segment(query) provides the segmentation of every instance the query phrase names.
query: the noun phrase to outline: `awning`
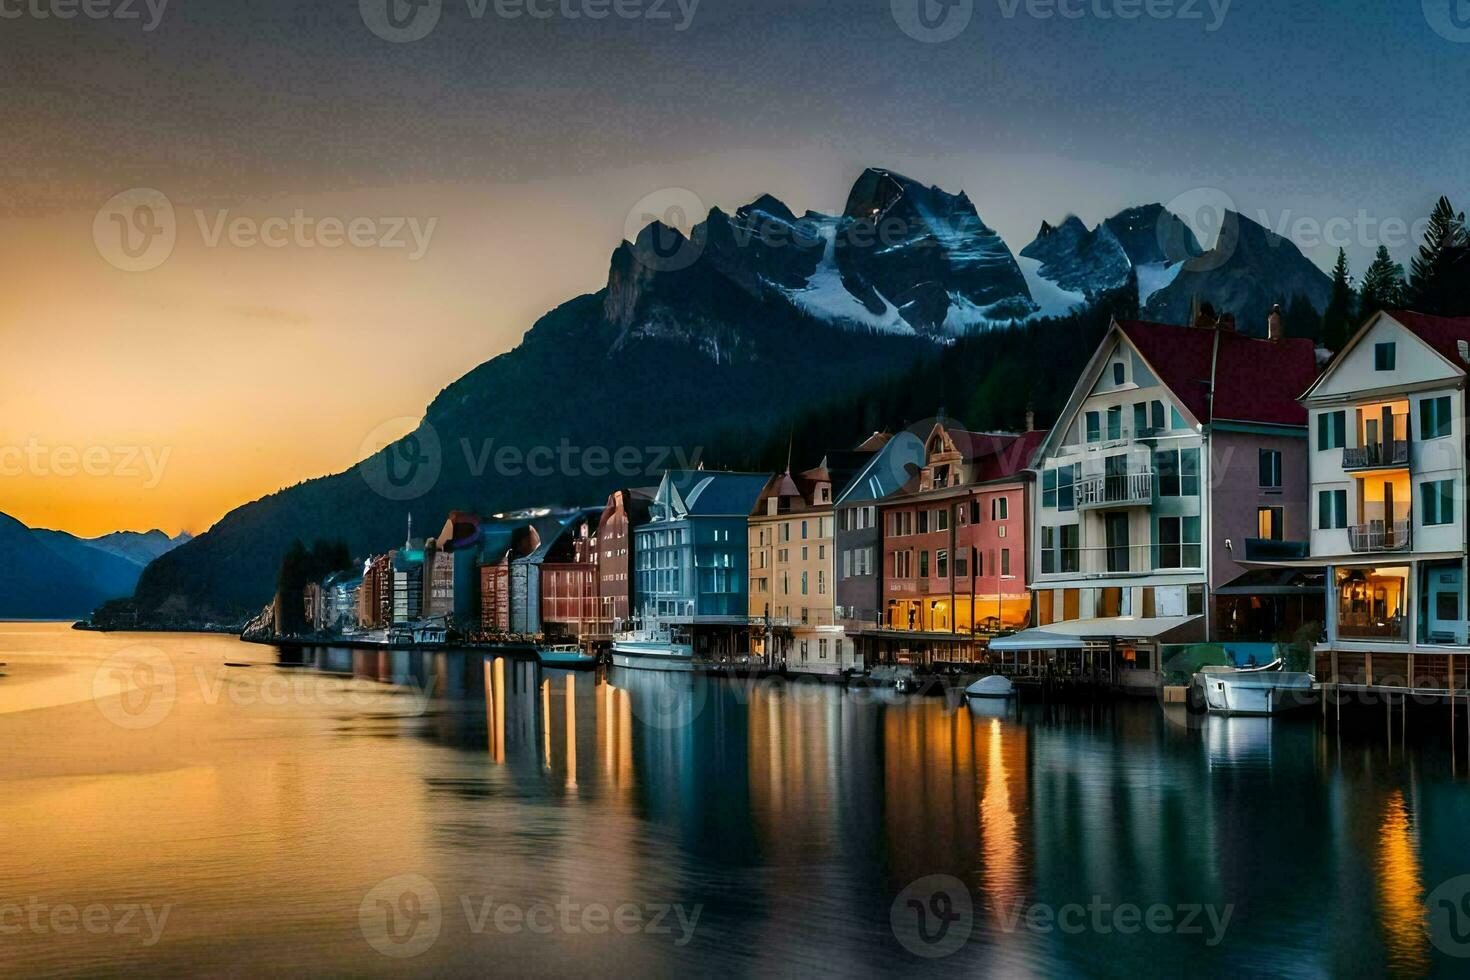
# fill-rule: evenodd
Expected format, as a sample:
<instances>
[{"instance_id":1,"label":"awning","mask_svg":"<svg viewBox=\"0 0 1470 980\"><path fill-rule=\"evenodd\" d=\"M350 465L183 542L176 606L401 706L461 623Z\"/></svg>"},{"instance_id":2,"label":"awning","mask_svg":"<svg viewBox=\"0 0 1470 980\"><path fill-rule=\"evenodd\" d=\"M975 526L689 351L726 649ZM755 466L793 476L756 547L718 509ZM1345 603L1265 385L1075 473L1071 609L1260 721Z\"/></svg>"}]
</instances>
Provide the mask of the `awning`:
<instances>
[{"instance_id":1,"label":"awning","mask_svg":"<svg viewBox=\"0 0 1470 980\"><path fill-rule=\"evenodd\" d=\"M1325 571L1320 568L1307 569L1254 569L1243 574L1224 586L1215 589L1215 596L1276 596L1321 594L1325 587Z\"/></svg>"},{"instance_id":2,"label":"awning","mask_svg":"<svg viewBox=\"0 0 1470 980\"><path fill-rule=\"evenodd\" d=\"M1007 652L1014 651L1073 649L1085 649L1085 643L1078 637L1059 634L1039 629L1029 629L1012 635L995 638L989 641L988 648L991 651Z\"/></svg>"},{"instance_id":3,"label":"awning","mask_svg":"<svg viewBox=\"0 0 1470 980\"><path fill-rule=\"evenodd\" d=\"M1044 628L1035 628L991 640L988 646L990 650L1003 652L1033 650L1085 649L1088 640L1099 641L1113 638L1152 639L1202 617L1188 616L1143 618L1125 617L1112 617L1070 621Z\"/></svg>"}]
</instances>

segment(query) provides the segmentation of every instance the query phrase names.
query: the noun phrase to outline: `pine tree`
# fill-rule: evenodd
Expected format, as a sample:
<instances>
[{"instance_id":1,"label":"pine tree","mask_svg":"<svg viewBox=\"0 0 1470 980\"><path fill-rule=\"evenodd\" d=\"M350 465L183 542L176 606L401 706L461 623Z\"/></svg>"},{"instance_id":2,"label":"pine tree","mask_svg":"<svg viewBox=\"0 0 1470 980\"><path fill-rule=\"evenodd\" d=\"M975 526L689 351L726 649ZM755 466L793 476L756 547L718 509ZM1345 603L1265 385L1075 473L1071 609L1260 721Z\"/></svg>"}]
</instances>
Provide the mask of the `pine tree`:
<instances>
[{"instance_id":1,"label":"pine tree","mask_svg":"<svg viewBox=\"0 0 1470 980\"><path fill-rule=\"evenodd\" d=\"M1441 197L1432 212L1419 253L1412 261L1407 293L1408 305L1420 313L1453 315L1464 298L1466 288L1454 266L1467 242L1464 212L1456 213L1447 198Z\"/></svg>"},{"instance_id":2,"label":"pine tree","mask_svg":"<svg viewBox=\"0 0 1470 980\"><path fill-rule=\"evenodd\" d=\"M1334 268L1331 297L1323 317L1322 334L1324 344L1335 353L1345 345L1352 331L1354 296L1345 251L1340 247L1338 259Z\"/></svg>"},{"instance_id":3,"label":"pine tree","mask_svg":"<svg viewBox=\"0 0 1470 980\"><path fill-rule=\"evenodd\" d=\"M1403 304L1405 287L1403 266L1393 261L1386 247L1380 245L1374 260L1363 276L1360 293L1359 319L1364 321L1381 310L1395 308Z\"/></svg>"}]
</instances>

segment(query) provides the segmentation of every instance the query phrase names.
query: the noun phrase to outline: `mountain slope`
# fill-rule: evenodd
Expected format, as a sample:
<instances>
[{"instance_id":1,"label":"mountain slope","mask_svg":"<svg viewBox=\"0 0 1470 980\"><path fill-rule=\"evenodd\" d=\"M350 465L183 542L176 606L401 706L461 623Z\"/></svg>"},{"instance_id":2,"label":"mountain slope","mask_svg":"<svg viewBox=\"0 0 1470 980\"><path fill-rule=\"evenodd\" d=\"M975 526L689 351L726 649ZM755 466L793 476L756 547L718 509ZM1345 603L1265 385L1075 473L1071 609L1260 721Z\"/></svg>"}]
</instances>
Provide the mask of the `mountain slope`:
<instances>
[{"instance_id":1,"label":"mountain slope","mask_svg":"<svg viewBox=\"0 0 1470 980\"><path fill-rule=\"evenodd\" d=\"M1144 318L1164 322L1187 323L1194 303L1210 303L1217 311L1235 314L1241 332L1264 337L1271 307L1279 302L1285 308L1293 297L1304 296L1319 314L1325 311L1331 295L1331 278L1302 254L1295 244L1236 212L1226 211L1218 241L1208 252L1186 261L1174 279L1141 304Z\"/></svg>"},{"instance_id":2,"label":"mountain slope","mask_svg":"<svg viewBox=\"0 0 1470 980\"><path fill-rule=\"evenodd\" d=\"M1124 286L1131 274L1136 275L1141 303L1146 303L1155 292L1172 282L1186 261L1204 252L1186 223L1158 203L1123 210L1089 230L1077 216L1071 214L1057 227L1044 221L1036 237L1019 254L1038 263L1033 276L1081 302ZM1040 291L1033 284L1033 296Z\"/></svg>"},{"instance_id":3,"label":"mountain slope","mask_svg":"<svg viewBox=\"0 0 1470 980\"><path fill-rule=\"evenodd\" d=\"M142 565L90 546L81 540L63 532L34 531L8 515L0 514L0 566L9 570L6 588L0 591L0 618L71 618L84 616L104 600L131 595L142 571Z\"/></svg>"}]
</instances>

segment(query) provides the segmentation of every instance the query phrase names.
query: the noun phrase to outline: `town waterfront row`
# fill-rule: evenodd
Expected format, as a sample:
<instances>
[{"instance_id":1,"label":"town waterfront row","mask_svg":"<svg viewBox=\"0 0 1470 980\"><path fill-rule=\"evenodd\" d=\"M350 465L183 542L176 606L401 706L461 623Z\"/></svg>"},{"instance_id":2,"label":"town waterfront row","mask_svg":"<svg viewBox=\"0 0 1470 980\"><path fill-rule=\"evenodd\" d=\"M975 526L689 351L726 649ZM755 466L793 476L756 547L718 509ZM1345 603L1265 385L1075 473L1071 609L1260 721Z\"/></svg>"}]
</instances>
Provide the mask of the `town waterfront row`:
<instances>
[{"instance_id":1,"label":"town waterfront row","mask_svg":"<svg viewBox=\"0 0 1470 980\"><path fill-rule=\"evenodd\" d=\"M1319 679L1464 689L1466 678L1465 382L1470 366L1470 320L1392 311L1375 315L1330 362L1306 340L1283 338L1274 314L1265 340L1244 336L1230 320L1200 316L1190 327L1117 320L1103 339L1052 430L976 433L944 418L830 453L811 467L774 474L672 469L655 486L618 488L600 507L537 508L490 516L451 512L436 536L415 539L367 561L360 575L337 575L307 589L307 617L318 631L383 631L397 637L607 645L618 630L654 622L680 628L701 660L747 662L818 674L858 671L882 664L1060 663L1123 687L1154 687L1170 649L1205 641L1222 646L1238 663L1265 662L1293 638L1316 646Z\"/></svg>"}]
</instances>

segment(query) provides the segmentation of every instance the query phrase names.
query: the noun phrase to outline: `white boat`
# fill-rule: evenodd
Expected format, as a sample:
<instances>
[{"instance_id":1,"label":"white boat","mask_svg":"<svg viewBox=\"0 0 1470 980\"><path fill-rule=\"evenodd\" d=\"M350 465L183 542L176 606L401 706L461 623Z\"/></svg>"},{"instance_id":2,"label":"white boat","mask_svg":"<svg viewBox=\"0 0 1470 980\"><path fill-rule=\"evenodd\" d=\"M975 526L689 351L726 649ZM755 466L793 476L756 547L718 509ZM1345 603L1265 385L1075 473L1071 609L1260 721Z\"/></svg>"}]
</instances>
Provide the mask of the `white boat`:
<instances>
[{"instance_id":1,"label":"white boat","mask_svg":"<svg viewBox=\"0 0 1470 980\"><path fill-rule=\"evenodd\" d=\"M657 625L615 633L612 646L612 660L614 665L625 668L670 671L688 671L695 668L693 646L686 630L675 630L666 625Z\"/></svg>"},{"instance_id":2,"label":"white boat","mask_svg":"<svg viewBox=\"0 0 1470 980\"><path fill-rule=\"evenodd\" d=\"M1015 696L1016 692L1015 686L1008 678L998 675L990 675L979 679L965 689L965 696L970 699L1007 699Z\"/></svg>"},{"instance_id":3,"label":"white boat","mask_svg":"<svg viewBox=\"0 0 1470 980\"><path fill-rule=\"evenodd\" d=\"M1209 712L1225 715L1267 716L1280 714L1311 705L1315 679L1308 673L1282 670L1282 662L1278 660L1264 667L1252 668L1206 667L1195 675L1195 681L1200 687Z\"/></svg>"}]
</instances>

